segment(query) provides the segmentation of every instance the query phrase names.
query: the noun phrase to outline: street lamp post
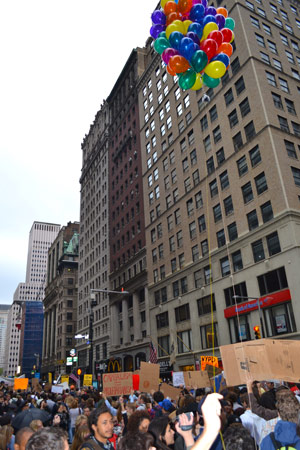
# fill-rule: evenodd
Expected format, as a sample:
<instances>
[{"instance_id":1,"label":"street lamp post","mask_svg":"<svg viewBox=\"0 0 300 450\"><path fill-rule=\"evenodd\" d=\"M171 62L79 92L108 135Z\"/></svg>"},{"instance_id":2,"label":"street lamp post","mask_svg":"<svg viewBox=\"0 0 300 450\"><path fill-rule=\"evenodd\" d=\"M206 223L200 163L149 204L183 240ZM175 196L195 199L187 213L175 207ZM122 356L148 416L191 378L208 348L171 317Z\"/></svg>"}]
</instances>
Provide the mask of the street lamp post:
<instances>
[{"instance_id":1,"label":"street lamp post","mask_svg":"<svg viewBox=\"0 0 300 450\"><path fill-rule=\"evenodd\" d=\"M257 297L242 296L238 295L233 295L233 298L236 299L254 300L258 301L257 302L258 309L260 322L261 323L262 331L262 337L264 338L266 337L265 332L264 322L263 319L260 304L260 299ZM269 298L271 297L266 297Z\"/></svg>"},{"instance_id":2,"label":"street lamp post","mask_svg":"<svg viewBox=\"0 0 300 450\"><path fill-rule=\"evenodd\" d=\"M89 346L90 344L89 351L89 373L93 375L93 324L94 318L93 309L97 304L95 293L99 293L114 294L129 295L130 293L129 292L124 290L120 291L109 290L103 289L91 289L90 292L90 304L89 325Z\"/></svg>"}]
</instances>

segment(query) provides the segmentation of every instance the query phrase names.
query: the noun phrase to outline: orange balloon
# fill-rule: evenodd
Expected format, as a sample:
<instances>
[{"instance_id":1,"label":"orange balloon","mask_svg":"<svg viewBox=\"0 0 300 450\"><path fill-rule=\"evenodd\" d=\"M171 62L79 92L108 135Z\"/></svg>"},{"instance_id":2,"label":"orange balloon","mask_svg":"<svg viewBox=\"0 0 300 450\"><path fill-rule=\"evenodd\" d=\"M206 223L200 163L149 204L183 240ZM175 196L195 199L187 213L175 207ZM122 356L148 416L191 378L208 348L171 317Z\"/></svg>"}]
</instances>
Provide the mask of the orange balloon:
<instances>
[{"instance_id":1,"label":"orange balloon","mask_svg":"<svg viewBox=\"0 0 300 450\"><path fill-rule=\"evenodd\" d=\"M172 71L176 72L176 74L185 72L190 66L188 62L184 57L179 55L174 55L176 56L171 57L168 65Z\"/></svg>"},{"instance_id":2,"label":"orange balloon","mask_svg":"<svg viewBox=\"0 0 300 450\"><path fill-rule=\"evenodd\" d=\"M169 1L165 4L164 9L165 16L171 14L173 12L177 12L178 10L177 4L173 1Z\"/></svg>"},{"instance_id":3,"label":"orange balloon","mask_svg":"<svg viewBox=\"0 0 300 450\"><path fill-rule=\"evenodd\" d=\"M193 0L179 0L178 3L178 7L180 12L184 13L188 13L192 7L193 5Z\"/></svg>"},{"instance_id":4,"label":"orange balloon","mask_svg":"<svg viewBox=\"0 0 300 450\"><path fill-rule=\"evenodd\" d=\"M181 16L182 17L180 13L178 12L173 12L168 15L167 14L166 23L167 26L174 22L176 20L181 20Z\"/></svg>"},{"instance_id":5,"label":"orange balloon","mask_svg":"<svg viewBox=\"0 0 300 450\"><path fill-rule=\"evenodd\" d=\"M167 66L167 72L172 76L176 76L176 72L173 71L169 66L168 64Z\"/></svg>"},{"instance_id":6,"label":"orange balloon","mask_svg":"<svg viewBox=\"0 0 300 450\"><path fill-rule=\"evenodd\" d=\"M221 14L222 15L226 18L228 17L228 13L226 8L220 7L216 9L217 14Z\"/></svg>"},{"instance_id":7,"label":"orange balloon","mask_svg":"<svg viewBox=\"0 0 300 450\"><path fill-rule=\"evenodd\" d=\"M222 53L224 53L230 57L232 55L233 51L232 45L231 44L227 42L224 42L218 47L217 54Z\"/></svg>"}]
</instances>

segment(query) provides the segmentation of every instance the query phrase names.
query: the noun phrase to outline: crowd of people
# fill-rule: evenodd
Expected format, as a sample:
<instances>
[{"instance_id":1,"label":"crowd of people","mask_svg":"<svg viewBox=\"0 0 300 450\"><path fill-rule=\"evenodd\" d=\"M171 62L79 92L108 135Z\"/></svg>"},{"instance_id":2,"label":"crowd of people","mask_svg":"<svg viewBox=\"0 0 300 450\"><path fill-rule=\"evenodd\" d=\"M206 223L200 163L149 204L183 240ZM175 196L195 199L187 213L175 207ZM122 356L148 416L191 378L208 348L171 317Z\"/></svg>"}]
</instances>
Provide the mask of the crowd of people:
<instances>
[{"instance_id":1,"label":"crowd of people","mask_svg":"<svg viewBox=\"0 0 300 450\"><path fill-rule=\"evenodd\" d=\"M97 450L101 449L110 450L210 450L250 450L254 449L271 450L285 448L300 449L300 392L296 385L279 385L275 387L273 382L249 382L247 386L227 387L220 393L211 393L210 389L182 388L178 398L167 398L162 391L147 393L132 391L130 395L117 398L108 398L104 394L90 388L80 390L73 387L59 395L50 392L16 391L3 383L0 386L0 450Z\"/></svg>"}]
</instances>

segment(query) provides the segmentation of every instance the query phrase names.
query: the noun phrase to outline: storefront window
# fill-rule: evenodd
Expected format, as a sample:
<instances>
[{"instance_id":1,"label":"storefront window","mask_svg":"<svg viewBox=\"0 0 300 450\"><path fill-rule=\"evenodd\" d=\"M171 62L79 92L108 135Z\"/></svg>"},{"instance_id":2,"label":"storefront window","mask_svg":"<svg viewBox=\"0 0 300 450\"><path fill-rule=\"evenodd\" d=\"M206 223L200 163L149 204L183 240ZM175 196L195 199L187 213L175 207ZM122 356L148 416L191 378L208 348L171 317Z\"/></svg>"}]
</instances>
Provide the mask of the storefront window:
<instances>
[{"instance_id":1,"label":"storefront window","mask_svg":"<svg viewBox=\"0 0 300 450\"><path fill-rule=\"evenodd\" d=\"M280 305L264 310L264 321L266 325L268 337L272 336L276 336L289 333L296 332L296 326L292 307L292 303L286 303L281 305Z\"/></svg>"},{"instance_id":2,"label":"storefront window","mask_svg":"<svg viewBox=\"0 0 300 450\"><path fill-rule=\"evenodd\" d=\"M229 321L229 326L231 341L231 343L246 341L251 339L250 334L250 332L248 320L249 315L242 315L242 316L230 318Z\"/></svg>"}]
</instances>

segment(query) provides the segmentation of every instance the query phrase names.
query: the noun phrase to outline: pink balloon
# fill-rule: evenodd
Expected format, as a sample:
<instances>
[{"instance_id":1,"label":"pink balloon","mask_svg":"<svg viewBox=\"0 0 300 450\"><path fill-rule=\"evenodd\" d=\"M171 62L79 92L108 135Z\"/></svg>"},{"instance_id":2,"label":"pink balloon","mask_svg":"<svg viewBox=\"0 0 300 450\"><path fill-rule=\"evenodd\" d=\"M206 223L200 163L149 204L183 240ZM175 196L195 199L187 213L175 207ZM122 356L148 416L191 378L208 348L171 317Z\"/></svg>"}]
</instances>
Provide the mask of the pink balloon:
<instances>
[{"instance_id":1,"label":"pink balloon","mask_svg":"<svg viewBox=\"0 0 300 450\"><path fill-rule=\"evenodd\" d=\"M165 64L168 65L170 58L176 55L179 55L179 53L176 49L172 48L166 48L162 54L162 58Z\"/></svg>"}]
</instances>

